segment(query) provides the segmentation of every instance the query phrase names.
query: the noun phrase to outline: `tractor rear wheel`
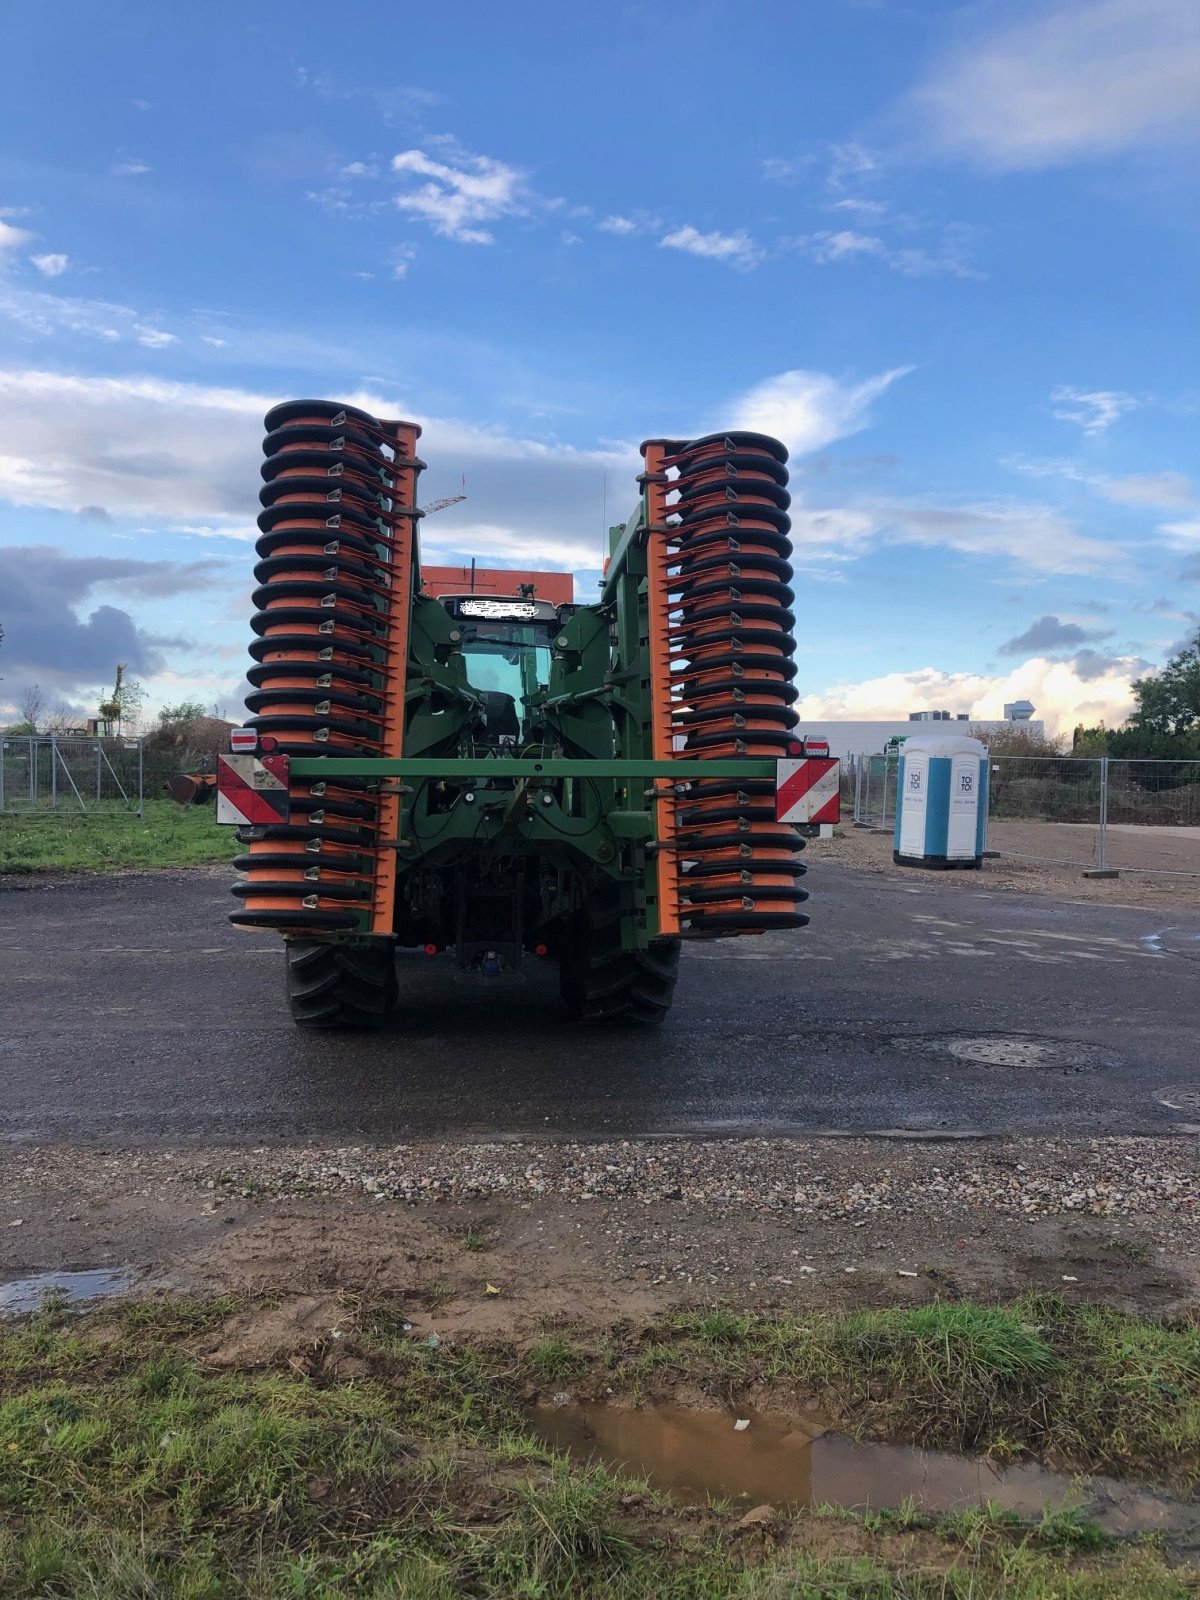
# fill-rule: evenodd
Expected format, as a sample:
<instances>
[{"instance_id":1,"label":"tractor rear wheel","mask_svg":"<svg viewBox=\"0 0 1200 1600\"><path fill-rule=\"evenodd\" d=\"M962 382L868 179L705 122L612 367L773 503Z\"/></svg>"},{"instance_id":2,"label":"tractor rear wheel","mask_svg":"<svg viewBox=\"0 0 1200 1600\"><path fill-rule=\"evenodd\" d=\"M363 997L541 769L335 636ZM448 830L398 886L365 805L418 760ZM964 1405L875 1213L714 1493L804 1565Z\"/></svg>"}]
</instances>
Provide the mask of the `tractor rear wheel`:
<instances>
[{"instance_id":1,"label":"tractor rear wheel","mask_svg":"<svg viewBox=\"0 0 1200 1600\"><path fill-rule=\"evenodd\" d=\"M352 944L326 941L290 940L286 942L287 988L292 1019L297 1025L312 1028L380 1028L398 999L394 949L390 941L379 940L368 944Z\"/></svg>"},{"instance_id":2,"label":"tractor rear wheel","mask_svg":"<svg viewBox=\"0 0 1200 1600\"><path fill-rule=\"evenodd\" d=\"M560 989L565 1003L577 1021L589 1025L662 1023L670 1008L677 979L681 946L679 939L657 939L647 949L623 950L620 943L620 907L615 895L594 896L582 913L560 958Z\"/></svg>"}]
</instances>

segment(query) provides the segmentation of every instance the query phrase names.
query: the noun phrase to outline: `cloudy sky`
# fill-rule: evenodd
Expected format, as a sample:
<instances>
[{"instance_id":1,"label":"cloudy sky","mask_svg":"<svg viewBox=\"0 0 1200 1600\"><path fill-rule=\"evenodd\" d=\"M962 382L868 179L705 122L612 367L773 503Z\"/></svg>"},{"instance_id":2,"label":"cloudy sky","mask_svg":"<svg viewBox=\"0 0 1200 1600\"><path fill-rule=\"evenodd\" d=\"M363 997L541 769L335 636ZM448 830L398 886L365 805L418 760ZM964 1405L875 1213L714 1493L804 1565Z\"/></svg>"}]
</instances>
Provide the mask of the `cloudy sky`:
<instances>
[{"instance_id":1,"label":"cloudy sky","mask_svg":"<svg viewBox=\"0 0 1200 1600\"><path fill-rule=\"evenodd\" d=\"M972 0L720 0L569 6L553 1L291 4L42 1L7 14L0 158L0 720L36 680L51 698L89 709L120 659L160 703L196 697L239 715L263 411L280 397L328 395L422 421L426 499L467 488L467 501L427 522L425 546L435 557L575 569L582 598L595 592L605 525L633 508L639 439L741 425L778 433L793 452L802 710L811 716L884 716L928 706L995 715L1004 699L1027 695L1053 726L1123 716L1130 676L1160 662L1200 622L1200 306L1200 7L1192 0Z\"/></svg>"}]
</instances>

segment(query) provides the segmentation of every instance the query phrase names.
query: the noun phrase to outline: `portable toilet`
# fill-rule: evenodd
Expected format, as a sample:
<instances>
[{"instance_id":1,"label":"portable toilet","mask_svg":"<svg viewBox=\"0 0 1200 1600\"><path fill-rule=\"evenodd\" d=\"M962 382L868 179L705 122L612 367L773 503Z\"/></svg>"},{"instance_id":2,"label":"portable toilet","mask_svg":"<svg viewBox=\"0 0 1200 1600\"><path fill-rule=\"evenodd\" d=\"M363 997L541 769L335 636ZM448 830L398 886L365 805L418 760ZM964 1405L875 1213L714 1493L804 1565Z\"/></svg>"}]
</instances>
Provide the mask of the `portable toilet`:
<instances>
[{"instance_id":1,"label":"portable toilet","mask_svg":"<svg viewBox=\"0 0 1200 1600\"><path fill-rule=\"evenodd\" d=\"M936 869L980 868L986 843L988 755L983 742L966 736L909 736L902 747L897 788L894 859L899 864Z\"/></svg>"}]
</instances>

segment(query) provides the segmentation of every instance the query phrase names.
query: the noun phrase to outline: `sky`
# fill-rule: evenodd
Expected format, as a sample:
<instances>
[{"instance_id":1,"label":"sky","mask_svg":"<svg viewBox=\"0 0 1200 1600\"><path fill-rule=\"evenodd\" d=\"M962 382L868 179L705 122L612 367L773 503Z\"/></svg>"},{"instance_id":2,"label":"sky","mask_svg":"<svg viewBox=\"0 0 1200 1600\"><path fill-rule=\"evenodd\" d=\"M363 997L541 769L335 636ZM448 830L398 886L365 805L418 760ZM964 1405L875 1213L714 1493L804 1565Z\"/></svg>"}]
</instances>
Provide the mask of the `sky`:
<instances>
[{"instance_id":1,"label":"sky","mask_svg":"<svg viewBox=\"0 0 1200 1600\"><path fill-rule=\"evenodd\" d=\"M119 660L146 686L149 710L188 698L241 717L264 410L282 398L320 395L422 423L423 499L467 493L424 524L425 559L575 570L579 598L595 596L608 525L634 509L639 440L748 426L782 437L791 457L802 717L876 718L940 708L984 718L1025 697L1054 731L1125 717L1130 678L1155 669L1200 626L1200 6L1193 0L778 0L565 6L558 0L253 4L46 0L6 13L0 161L0 721L13 720L33 682L49 703L91 710Z\"/></svg>"}]
</instances>

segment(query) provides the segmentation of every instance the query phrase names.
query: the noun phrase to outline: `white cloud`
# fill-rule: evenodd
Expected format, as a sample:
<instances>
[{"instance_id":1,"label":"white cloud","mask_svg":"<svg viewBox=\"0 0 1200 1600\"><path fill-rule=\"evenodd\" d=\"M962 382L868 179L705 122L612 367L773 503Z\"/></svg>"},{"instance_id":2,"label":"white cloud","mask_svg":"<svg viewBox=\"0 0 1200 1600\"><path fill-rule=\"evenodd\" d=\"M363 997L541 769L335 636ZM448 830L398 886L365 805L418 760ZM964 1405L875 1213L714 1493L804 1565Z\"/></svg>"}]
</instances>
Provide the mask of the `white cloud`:
<instances>
[{"instance_id":1,"label":"white cloud","mask_svg":"<svg viewBox=\"0 0 1200 1600\"><path fill-rule=\"evenodd\" d=\"M1194 486L1185 474L1171 470L1158 473L1136 474L1107 480L1104 491L1108 498L1119 503L1157 507L1179 507L1188 505L1194 500L1196 492Z\"/></svg>"},{"instance_id":2,"label":"white cloud","mask_svg":"<svg viewBox=\"0 0 1200 1600\"><path fill-rule=\"evenodd\" d=\"M689 225L684 225L665 235L660 241L660 247L672 249L729 264L741 270L749 270L758 265L764 257L764 253L745 232L726 234L715 232L704 233Z\"/></svg>"},{"instance_id":3,"label":"white cloud","mask_svg":"<svg viewBox=\"0 0 1200 1600\"><path fill-rule=\"evenodd\" d=\"M258 491L262 416L282 396L149 378L91 378L37 370L0 370L0 498L21 505L76 511L82 506L101 507L113 518L206 540L252 541ZM455 516L431 520L433 547L448 550L457 536L459 555L482 554L472 543L477 527L487 529L486 550L520 564L529 551L556 549L555 561L574 548L588 570L601 563L599 531L606 473L613 519L633 509L640 459L631 445L589 450L510 435L456 419L420 417L423 453L432 464L422 483L423 499L457 491L465 473L472 502ZM339 397L384 416L414 415L403 396L350 393ZM454 533L477 504L482 520Z\"/></svg>"},{"instance_id":4,"label":"white cloud","mask_svg":"<svg viewBox=\"0 0 1200 1600\"><path fill-rule=\"evenodd\" d=\"M602 219L597 225L598 230L618 235L630 235L639 231L639 225L630 218L620 215L611 215Z\"/></svg>"},{"instance_id":5,"label":"white cloud","mask_svg":"<svg viewBox=\"0 0 1200 1600\"><path fill-rule=\"evenodd\" d=\"M1112 544L1077 533L1071 521L1051 506L1002 501L977 501L954 506L935 506L895 503L878 505L875 509L886 537L891 541L952 550L991 559L1005 558L1030 572L1052 574L1115 573L1122 564Z\"/></svg>"},{"instance_id":6,"label":"white cloud","mask_svg":"<svg viewBox=\"0 0 1200 1600\"><path fill-rule=\"evenodd\" d=\"M151 327L138 327L136 331L137 342L145 348L154 349L164 348L177 342L175 335L160 329Z\"/></svg>"},{"instance_id":7,"label":"white cloud","mask_svg":"<svg viewBox=\"0 0 1200 1600\"><path fill-rule=\"evenodd\" d=\"M834 232L826 231L817 233L808 242L812 258L822 263L835 261L849 256L880 255L886 253L882 239L848 230Z\"/></svg>"},{"instance_id":8,"label":"white cloud","mask_svg":"<svg viewBox=\"0 0 1200 1600\"><path fill-rule=\"evenodd\" d=\"M944 274L964 278L978 278L985 276L967 263L966 253L972 237L971 231L956 224L943 228L939 246L935 249L909 246L897 247L890 245L881 237L849 229L821 231L786 242L819 264L826 265L844 261L876 260L905 276L920 277Z\"/></svg>"},{"instance_id":9,"label":"white cloud","mask_svg":"<svg viewBox=\"0 0 1200 1600\"><path fill-rule=\"evenodd\" d=\"M1160 531L1166 536L1166 541L1172 548L1192 552L1200 547L1200 518L1193 518L1161 525Z\"/></svg>"},{"instance_id":10,"label":"white cloud","mask_svg":"<svg viewBox=\"0 0 1200 1600\"><path fill-rule=\"evenodd\" d=\"M216 348L223 348L227 346L228 342L226 339L212 335L200 335L201 342Z\"/></svg>"},{"instance_id":11,"label":"white cloud","mask_svg":"<svg viewBox=\"0 0 1200 1600\"><path fill-rule=\"evenodd\" d=\"M885 202L854 197L844 197L829 203L829 209L846 211L868 219L877 220L883 217L889 210Z\"/></svg>"},{"instance_id":12,"label":"white cloud","mask_svg":"<svg viewBox=\"0 0 1200 1600\"><path fill-rule=\"evenodd\" d=\"M1043 478L1059 477L1088 487L1114 503L1168 509L1187 507L1197 499L1197 488L1186 475L1177 471L1134 474L1116 477L1090 472L1069 459L1031 460L1016 456L1002 463L1028 476Z\"/></svg>"},{"instance_id":13,"label":"white cloud","mask_svg":"<svg viewBox=\"0 0 1200 1600\"><path fill-rule=\"evenodd\" d=\"M46 253L48 254L33 255L30 259L33 265L45 276L53 278L61 276L67 270L69 263L69 257L62 253Z\"/></svg>"},{"instance_id":14,"label":"white cloud","mask_svg":"<svg viewBox=\"0 0 1200 1600\"><path fill-rule=\"evenodd\" d=\"M760 163L763 178L769 181L790 184L795 182L813 167L815 157L809 155L802 155L794 157L766 157Z\"/></svg>"},{"instance_id":15,"label":"white cloud","mask_svg":"<svg viewBox=\"0 0 1200 1600\"><path fill-rule=\"evenodd\" d=\"M822 448L837 439L853 434L869 425L869 406L895 381L913 369L900 366L857 384L845 385L827 374L801 369L787 371L758 384L734 402L728 426L762 432L780 438L793 453L801 454Z\"/></svg>"},{"instance_id":16,"label":"white cloud","mask_svg":"<svg viewBox=\"0 0 1200 1600\"><path fill-rule=\"evenodd\" d=\"M17 248L28 243L33 239L34 235L27 230L15 226L0 219L0 251Z\"/></svg>"},{"instance_id":17,"label":"white cloud","mask_svg":"<svg viewBox=\"0 0 1200 1600\"><path fill-rule=\"evenodd\" d=\"M912 98L937 144L1000 169L1039 168L1185 137L1200 132L1200 7L1192 0L1076 0L1069 4L1034 8L1023 20L1006 23L965 43L942 61Z\"/></svg>"},{"instance_id":18,"label":"white cloud","mask_svg":"<svg viewBox=\"0 0 1200 1600\"><path fill-rule=\"evenodd\" d=\"M1069 386L1057 386L1050 396L1058 408L1053 411L1055 419L1077 423L1086 436L1097 436L1102 434L1126 413L1138 408L1142 403L1137 397L1120 391L1085 391Z\"/></svg>"},{"instance_id":19,"label":"white cloud","mask_svg":"<svg viewBox=\"0 0 1200 1600\"><path fill-rule=\"evenodd\" d=\"M978 721L1001 720L1005 702L1027 697L1037 707L1036 714L1052 735L1069 734L1077 724L1094 725L1103 720L1109 727L1123 722L1133 708L1128 684L1143 668L1138 657L1109 658L1098 671L1099 663L1059 661L1034 656L1003 676L947 671L930 666L904 673L897 672L854 683L840 683L825 691L805 696L795 706L803 722L815 723L825 720L888 720L905 717L909 710L934 707L967 714Z\"/></svg>"},{"instance_id":20,"label":"white cloud","mask_svg":"<svg viewBox=\"0 0 1200 1600\"><path fill-rule=\"evenodd\" d=\"M416 246L409 243L404 243L393 247L389 254L392 278L397 281L401 281L406 277L409 267L418 254Z\"/></svg>"},{"instance_id":21,"label":"white cloud","mask_svg":"<svg viewBox=\"0 0 1200 1600\"><path fill-rule=\"evenodd\" d=\"M443 161L435 160L415 148L395 155L391 164L393 172L426 177L431 181L394 197L394 203L400 210L426 221L436 233L464 244L493 244L495 236L483 225L506 216L525 214L524 174L518 169L488 157L457 152Z\"/></svg>"},{"instance_id":22,"label":"white cloud","mask_svg":"<svg viewBox=\"0 0 1200 1600\"><path fill-rule=\"evenodd\" d=\"M375 164L361 161L355 161L339 168L339 175L343 177L360 177L373 178L378 176L378 168Z\"/></svg>"},{"instance_id":23,"label":"white cloud","mask_svg":"<svg viewBox=\"0 0 1200 1600\"><path fill-rule=\"evenodd\" d=\"M881 169L881 161L872 151L855 142L834 143L830 147L830 166L825 185L832 190L840 190L852 179L857 181L874 177Z\"/></svg>"},{"instance_id":24,"label":"white cloud","mask_svg":"<svg viewBox=\"0 0 1200 1600\"><path fill-rule=\"evenodd\" d=\"M119 162L112 166L111 173L115 176L139 176L152 171L152 166L140 160L132 159Z\"/></svg>"}]
</instances>

